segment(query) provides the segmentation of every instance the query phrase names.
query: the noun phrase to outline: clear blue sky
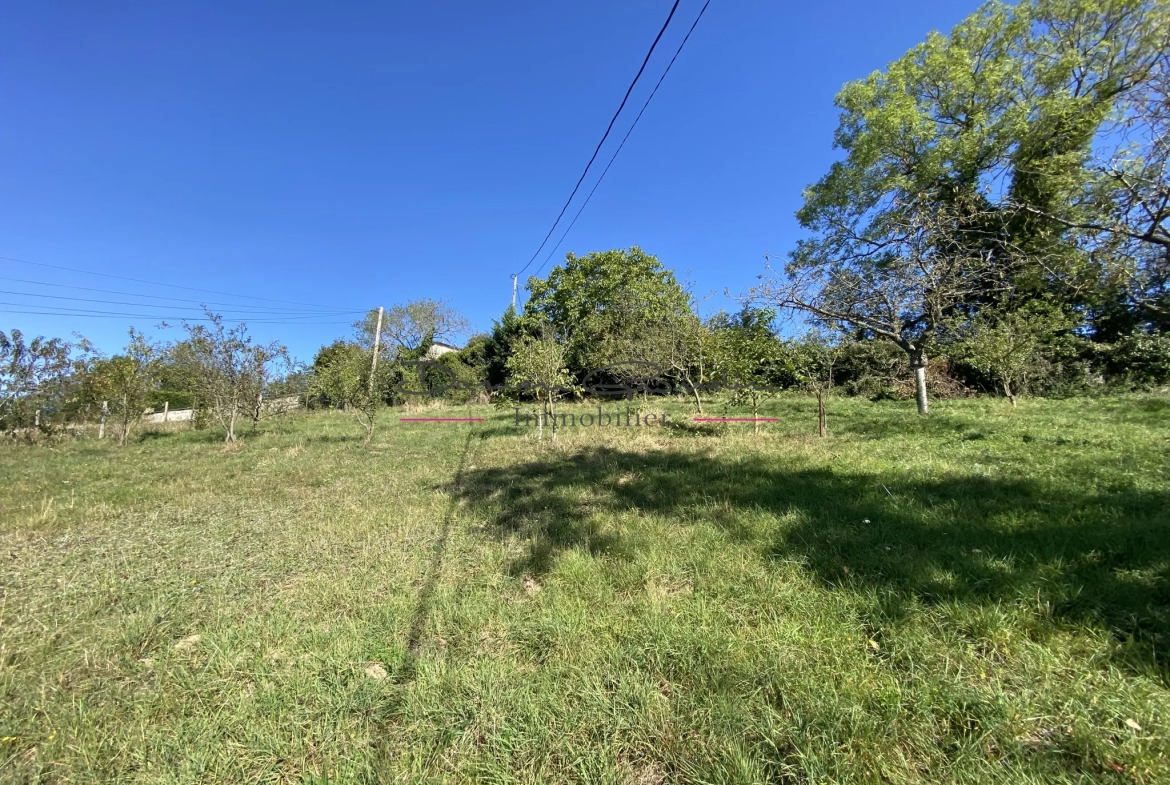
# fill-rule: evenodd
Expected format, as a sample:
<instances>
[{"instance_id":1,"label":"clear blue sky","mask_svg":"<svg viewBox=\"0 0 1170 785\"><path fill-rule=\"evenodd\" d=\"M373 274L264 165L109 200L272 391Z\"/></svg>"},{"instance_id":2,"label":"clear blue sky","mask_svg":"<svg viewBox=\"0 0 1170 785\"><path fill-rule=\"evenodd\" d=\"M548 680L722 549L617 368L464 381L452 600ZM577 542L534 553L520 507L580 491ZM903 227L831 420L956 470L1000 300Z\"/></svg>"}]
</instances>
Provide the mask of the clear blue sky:
<instances>
[{"instance_id":1,"label":"clear blue sky","mask_svg":"<svg viewBox=\"0 0 1170 785\"><path fill-rule=\"evenodd\" d=\"M204 2L199 3L55 2L4 4L0 25L0 255L130 277L306 304L361 309L427 296L448 299L483 330L509 304L511 274L531 256L569 193L671 5L670 0L625 0L384 3ZM786 253L800 233L793 216L803 189L833 162L834 95L843 83L879 69L935 29L947 30L977 7L973 0L846 0L834 3L715 0L613 168L562 248L578 253L637 244L713 297L705 307L734 307L721 293L745 291L762 271L764 253ZM0 261L0 302L27 305L0 305L0 329L66 336L78 330L109 352L120 347L131 324L167 339L180 333L150 329L159 319L25 315L48 304L145 314L141 307L15 296L13 291L136 302L139 298L13 282L10 278L217 302L219 297ZM350 334L344 315L311 325L253 324L257 337L281 339L304 360L330 339ZM618 141L703 2L684 0L610 144ZM300 306L253 302L277 315ZM163 308L148 311L174 319L193 312Z\"/></svg>"}]
</instances>

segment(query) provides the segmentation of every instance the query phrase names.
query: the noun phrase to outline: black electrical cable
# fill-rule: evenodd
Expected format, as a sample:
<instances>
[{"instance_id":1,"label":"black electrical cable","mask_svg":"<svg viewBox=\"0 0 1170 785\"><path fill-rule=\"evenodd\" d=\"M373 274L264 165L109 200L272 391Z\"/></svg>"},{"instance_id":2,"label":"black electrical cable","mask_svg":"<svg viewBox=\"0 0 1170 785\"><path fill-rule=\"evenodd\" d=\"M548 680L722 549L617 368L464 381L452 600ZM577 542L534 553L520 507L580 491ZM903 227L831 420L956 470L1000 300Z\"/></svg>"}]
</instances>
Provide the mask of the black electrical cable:
<instances>
[{"instance_id":1,"label":"black electrical cable","mask_svg":"<svg viewBox=\"0 0 1170 785\"><path fill-rule=\"evenodd\" d=\"M661 85L685 46L689 38L694 31L711 1L707 0L670 61L627 132L595 184L577 212L570 224L547 257L537 269L534 275L538 275L564 241L603 180L627 141Z\"/></svg>"},{"instance_id":2,"label":"black electrical cable","mask_svg":"<svg viewBox=\"0 0 1170 785\"><path fill-rule=\"evenodd\" d=\"M322 306L311 304L225 292L204 289L180 285L150 281L128 277L92 271L4 256L0 256L0 260L4 260L42 267L139 283L155 286L159 286L244 299L248 299L314 308L326 308L329 306Z\"/></svg>"},{"instance_id":3,"label":"black electrical cable","mask_svg":"<svg viewBox=\"0 0 1170 785\"><path fill-rule=\"evenodd\" d=\"M546 236L531 258L514 276L518 276L531 265L545 246L563 217L589 171L634 88L645 69L656 47L666 30L678 7L680 0L675 0L666 20L654 40L633 80L630 84L617 110L611 119L607 128L583 172L555 221L550 228Z\"/></svg>"},{"instance_id":4,"label":"black electrical cable","mask_svg":"<svg viewBox=\"0 0 1170 785\"><path fill-rule=\"evenodd\" d=\"M128 305L146 308L159 308L180 311L186 310L205 311L204 306L180 305L166 303L160 304L145 302L76 297L7 290L0 290L0 294L5 294L44 299L99 303L109 305ZM366 311L331 312L293 311L240 304L219 303L228 306L228 313L275 317L302 317L307 318L334 317L366 313ZM38 304L27 304L36 307L43 307ZM57 307L49 305L44 307Z\"/></svg>"}]
</instances>

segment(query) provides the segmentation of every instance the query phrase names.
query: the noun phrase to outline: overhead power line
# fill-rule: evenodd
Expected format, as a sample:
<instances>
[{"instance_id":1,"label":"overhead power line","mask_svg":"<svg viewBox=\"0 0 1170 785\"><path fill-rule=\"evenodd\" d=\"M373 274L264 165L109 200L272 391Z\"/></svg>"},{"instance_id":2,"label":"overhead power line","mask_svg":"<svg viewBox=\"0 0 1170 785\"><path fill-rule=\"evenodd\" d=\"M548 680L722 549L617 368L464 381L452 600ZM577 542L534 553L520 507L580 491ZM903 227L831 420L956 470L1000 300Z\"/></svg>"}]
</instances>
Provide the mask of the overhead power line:
<instances>
[{"instance_id":1,"label":"overhead power line","mask_svg":"<svg viewBox=\"0 0 1170 785\"><path fill-rule=\"evenodd\" d=\"M265 306L253 306L249 304L230 303L191 298L172 297L161 295L147 294L65 284L53 283L29 279L0 276L0 280L55 288L141 298L159 301L168 301L182 303L194 303L200 305L213 305L245 308L252 310L288 311L324 315L337 315L359 312L333 309L318 310L284 309L269 308Z\"/></svg>"},{"instance_id":2,"label":"overhead power line","mask_svg":"<svg viewBox=\"0 0 1170 785\"><path fill-rule=\"evenodd\" d=\"M603 180L635 128L691 36L712 0L707 0L694 21L653 89L647 98L636 117L596 182L565 231L548 255L537 269L534 275L538 275L562 244Z\"/></svg>"},{"instance_id":3,"label":"overhead power line","mask_svg":"<svg viewBox=\"0 0 1170 785\"><path fill-rule=\"evenodd\" d=\"M154 286L160 286L242 299L246 299L316 308L330 308L326 306L247 295L205 289L194 287L152 281L92 271L4 256L0 256L0 259L35 266L133 282Z\"/></svg>"},{"instance_id":4,"label":"overhead power line","mask_svg":"<svg viewBox=\"0 0 1170 785\"><path fill-rule=\"evenodd\" d=\"M0 294L6 294L43 299L98 303L110 305L127 305L145 308L160 308L178 311L189 310L204 312L206 303L202 303L198 306L190 305L176 305L169 303L158 304L145 302L76 297L7 290L0 290ZM296 316L308 318L364 314L366 311L341 311L327 312L295 311L246 305L224 304L229 306L228 312L236 314L269 316ZM17 303L21 305L33 305L25 303Z\"/></svg>"},{"instance_id":5,"label":"overhead power line","mask_svg":"<svg viewBox=\"0 0 1170 785\"><path fill-rule=\"evenodd\" d=\"M633 90L644 71L656 47L671 21L679 4L680 0L675 0L665 22L655 38L634 78L630 84L617 110L612 117L606 130L566 202L550 228L546 236L529 261L514 275L518 276L527 269L543 249L567 210L594 162Z\"/></svg>"},{"instance_id":6,"label":"overhead power line","mask_svg":"<svg viewBox=\"0 0 1170 785\"><path fill-rule=\"evenodd\" d=\"M143 314L77 309L59 309L50 311L15 310L5 309L4 314L78 317L85 318L136 318L162 321L185 322L211 322L211 318L203 317L169 316L157 314ZM350 321L330 321L324 322L296 321L291 318L255 319L248 319L247 324L279 324L291 326L308 325L352 325ZM233 322L238 320L224 318L225 322ZM39 306L43 308L57 308L54 306Z\"/></svg>"}]
</instances>

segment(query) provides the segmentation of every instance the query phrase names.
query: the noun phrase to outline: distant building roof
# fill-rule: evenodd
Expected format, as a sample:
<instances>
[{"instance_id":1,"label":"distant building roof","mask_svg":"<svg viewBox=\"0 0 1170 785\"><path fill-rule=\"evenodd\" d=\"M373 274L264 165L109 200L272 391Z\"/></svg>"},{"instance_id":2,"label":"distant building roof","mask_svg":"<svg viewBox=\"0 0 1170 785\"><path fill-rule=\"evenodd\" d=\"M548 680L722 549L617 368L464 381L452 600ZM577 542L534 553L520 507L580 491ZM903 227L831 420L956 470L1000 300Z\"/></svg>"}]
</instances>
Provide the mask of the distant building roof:
<instances>
[{"instance_id":1,"label":"distant building roof","mask_svg":"<svg viewBox=\"0 0 1170 785\"><path fill-rule=\"evenodd\" d=\"M433 360L444 354L455 351L459 351L459 347L454 346L441 342L436 341L431 344L426 353L426 358Z\"/></svg>"}]
</instances>

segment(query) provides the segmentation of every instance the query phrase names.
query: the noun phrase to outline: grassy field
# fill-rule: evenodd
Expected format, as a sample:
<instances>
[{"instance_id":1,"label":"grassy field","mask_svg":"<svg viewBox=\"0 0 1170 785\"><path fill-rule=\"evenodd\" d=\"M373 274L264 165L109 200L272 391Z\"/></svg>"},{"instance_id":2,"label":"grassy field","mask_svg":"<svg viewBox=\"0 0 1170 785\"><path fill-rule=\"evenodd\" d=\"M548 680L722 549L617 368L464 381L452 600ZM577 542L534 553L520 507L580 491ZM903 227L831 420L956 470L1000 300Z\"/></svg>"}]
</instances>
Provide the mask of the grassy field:
<instances>
[{"instance_id":1,"label":"grassy field","mask_svg":"<svg viewBox=\"0 0 1170 785\"><path fill-rule=\"evenodd\" d=\"M565 429L558 444L540 443L506 411L472 409L487 422L404 424L391 412L368 447L356 422L342 413L296 415L226 449L215 432L146 433L122 450L107 440L0 449L0 782L262 783L493 782L747 783L752 782L1170 782L1170 400L1135 396L1091 401L947 401L923 419L906 403L833 400L829 439L816 439L814 404L799 398L775 400L767 413L782 419L754 437L749 426L691 425L680 405L669 427Z\"/></svg>"}]
</instances>

